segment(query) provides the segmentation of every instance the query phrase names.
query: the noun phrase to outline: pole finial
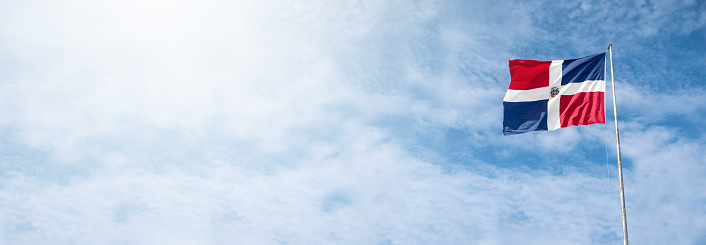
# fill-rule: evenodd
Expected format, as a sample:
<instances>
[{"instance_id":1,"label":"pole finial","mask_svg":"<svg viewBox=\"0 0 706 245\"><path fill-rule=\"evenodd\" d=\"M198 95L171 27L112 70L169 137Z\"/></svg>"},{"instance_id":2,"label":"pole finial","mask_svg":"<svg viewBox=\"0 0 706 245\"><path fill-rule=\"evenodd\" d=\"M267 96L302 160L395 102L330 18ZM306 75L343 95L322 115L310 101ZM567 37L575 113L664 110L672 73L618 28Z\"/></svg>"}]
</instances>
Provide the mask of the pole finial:
<instances>
[{"instance_id":1,"label":"pole finial","mask_svg":"<svg viewBox=\"0 0 706 245\"><path fill-rule=\"evenodd\" d=\"M612 47L612 44L609 44L608 50L609 48L609 51Z\"/></svg>"}]
</instances>

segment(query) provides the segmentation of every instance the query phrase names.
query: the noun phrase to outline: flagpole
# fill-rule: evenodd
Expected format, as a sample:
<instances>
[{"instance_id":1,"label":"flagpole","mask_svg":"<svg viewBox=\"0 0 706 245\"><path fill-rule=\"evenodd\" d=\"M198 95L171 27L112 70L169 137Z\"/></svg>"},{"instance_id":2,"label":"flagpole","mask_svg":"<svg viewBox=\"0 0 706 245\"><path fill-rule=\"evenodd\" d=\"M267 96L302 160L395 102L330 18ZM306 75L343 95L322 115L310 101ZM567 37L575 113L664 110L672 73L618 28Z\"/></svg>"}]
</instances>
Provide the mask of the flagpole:
<instances>
[{"instance_id":1,"label":"flagpole","mask_svg":"<svg viewBox=\"0 0 706 245\"><path fill-rule=\"evenodd\" d=\"M622 216L622 218L624 245L629 245L628 240L627 222L626 215L626 210L624 193L624 189L622 169L621 155L620 148L619 133L617 115L617 110L615 89L615 85L613 73L612 44L609 44L608 48L610 53L611 75L614 113L615 125L617 153L618 169L619 174L620 190Z\"/></svg>"}]
</instances>

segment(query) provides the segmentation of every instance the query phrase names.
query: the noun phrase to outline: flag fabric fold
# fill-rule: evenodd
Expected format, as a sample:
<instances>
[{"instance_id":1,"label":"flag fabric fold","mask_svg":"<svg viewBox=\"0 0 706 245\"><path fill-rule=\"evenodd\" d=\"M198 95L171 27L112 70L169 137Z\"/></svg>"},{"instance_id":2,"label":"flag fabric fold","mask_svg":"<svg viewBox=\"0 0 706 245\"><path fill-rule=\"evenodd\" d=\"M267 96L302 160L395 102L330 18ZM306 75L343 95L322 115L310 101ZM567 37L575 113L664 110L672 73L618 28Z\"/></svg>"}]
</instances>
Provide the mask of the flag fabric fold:
<instances>
[{"instance_id":1,"label":"flag fabric fold","mask_svg":"<svg viewBox=\"0 0 706 245\"><path fill-rule=\"evenodd\" d=\"M511 82L503 101L504 108L503 135L509 135L519 134L533 131L554 130L563 127L605 123L604 95L605 89L605 52L576 59L548 61L526 60L515 59L508 62L511 75Z\"/></svg>"}]
</instances>

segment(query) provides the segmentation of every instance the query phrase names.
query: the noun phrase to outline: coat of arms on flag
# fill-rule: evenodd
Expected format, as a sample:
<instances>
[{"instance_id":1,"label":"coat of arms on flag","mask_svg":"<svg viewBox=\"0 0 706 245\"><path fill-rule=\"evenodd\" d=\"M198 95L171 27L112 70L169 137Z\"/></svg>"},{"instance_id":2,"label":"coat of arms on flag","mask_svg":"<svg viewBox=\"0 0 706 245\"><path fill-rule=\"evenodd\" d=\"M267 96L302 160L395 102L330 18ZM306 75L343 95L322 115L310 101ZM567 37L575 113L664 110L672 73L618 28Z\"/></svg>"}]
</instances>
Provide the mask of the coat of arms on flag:
<instances>
[{"instance_id":1,"label":"coat of arms on flag","mask_svg":"<svg viewBox=\"0 0 706 245\"><path fill-rule=\"evenodd\" d=\"M508 61L511 75L511 83L503 101L504 108L503 135L511 135L524 133L532 131L553 130L564 127L601 123L605 123L604 97L605 87L604 73L606 52L575 59L548 61L526 60L517 59Z\"/></svg>"}]
</instances>

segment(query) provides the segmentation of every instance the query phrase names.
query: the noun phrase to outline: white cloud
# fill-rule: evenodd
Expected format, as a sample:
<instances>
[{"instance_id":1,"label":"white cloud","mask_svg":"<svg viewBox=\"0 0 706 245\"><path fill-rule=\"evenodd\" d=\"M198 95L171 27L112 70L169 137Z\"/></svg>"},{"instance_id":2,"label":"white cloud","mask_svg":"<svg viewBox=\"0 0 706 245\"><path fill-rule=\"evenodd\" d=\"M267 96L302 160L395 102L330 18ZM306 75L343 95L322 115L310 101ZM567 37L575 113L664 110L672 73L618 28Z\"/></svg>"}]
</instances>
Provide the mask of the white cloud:
<instances>
[{"instance_id":1,"label":"white cloud","mask_svg":"<svg viewBox=\"0 0 706 245\"><path fill-rule=\"evenodd\" d=\"M630 186L626 185L626 197L634 215L629 215L635 236L637 241L670 240L679 243L692 243L698 241L694 234L702 234L706 228L706 224L701 217L706 213L703 200L706 200L706 195L700 187L706 184L702 177L706 170L706 160L703 156L705 142L703 137L694 139L681 136L677 129L658 126L645 126L638 124L628 124L633 130L624 133L625 139L622 148L628 158L634 165L633 170L627 178Z\"/></svg>"},{"instance_id":2,"label":"white cloud","mask_svg":"<svg viewBox=\"0 0 706 245\"><path fill-rule=\"evenodd\" d=\"M547 33L527 9L542 7L529 2L504 11L494 3L441 4L435 1L357 1L330 3L259 1L163 1L72 1L58 3L3 3L0 27L2 62L18 69L0 69L0 135L5 136L0 171L1 242L12 244L113 244L219 244L236 242L250 244L417 244L598 243L620 230L616 188L611 190L601 165L570 164L553 170L522 168L510 170L483 163L480 155L465 155L472 164L447 163L444 155L419 138L426 137L443 142L451 129L468 133L468 148L487 146L526 151L538 141L547 146L542 153L568 154L584 139L593 147L602 141L598 127L572 128L550 133L510 139L500 136L501 100L506 84L506 63L516 45L521 47L538 32ZM627 157L635 161L634 177L642 173L642 167L661 169L650 159L670 159L684 148L690 164L699 163L700 140L678 141L678 134L658 128L640 128L647 140L627 134L627 142L658 141L644 152L626 148ZM686 217L669 231L694 223L684 241L703 230L696 220ZM687 114L701 107L695 95L680 111ZM664 189L651 196L636 195L634 203L664 197ZM665 182L674 185L688 183L703 170L699 168L682 182ZM655 180L635 177L631 187ZM552 160L588 162L579 156ZM638 235L658 226L637 226ZM635 208L637 217L653 206ZM664 207L684 207L673 202ZM517 156L509 161L525 161Z\"/></svg>"},{"instance_id":3,"label":"white cloud","mask_svg":"<svg viewBox=\"0 0 706 245\"><path fill-rule=\"evenodd\" d=\"M700 122L704 119L702 113L706 108L706 101L703 100L703 89L698 87L689 89L671 89L664 91L655 91L648 86L642 86L625 82L617 81L618 91L616 92L620 114L628 116L633 120L640 122L649 124L656 123L664 123L660 121L666 120L674 122L679 121L696 122Z\"/></svg>"},{"instance_id":4,"label":"white cloud","mask_svg":"<svg viewBox=\"0 0 706 245\"><path fill-rule=\"evenodd\" d=\"M549 241L592 242L595 235L610 231L595 227L610 216L605 180L570 171L558 176L540 172L522 173L506 171L490 167L493 178L465 171L443 174L438 167L410 158L392 142L379 144L375 137L352 143L350 151L328 160L277 169L270 174L225 162L201 162L197 168L185 170L173 164L161 164L159 171L128 166L93 170L89 177L71 179L65 184L19 176L8 179L5 183L18 189L2 189L4 207L8 208L1 220L14 230L4 232L4 240L9 243L58 241L62 243L88 243L123 242L137 244L149 244L166 242L212 244L227 241L237 241L268 244L283 241L296 244L327 243L359 244L364 243L462 243L470 241L495 244L523 241L533 245ZM531 236L531 230L556 234L541 237ZM572 208L567 202L593 209ZM145 159L127 160L144 163ZM113 157L104 161L117 161Z\"/></svg>"}]
</instances>

